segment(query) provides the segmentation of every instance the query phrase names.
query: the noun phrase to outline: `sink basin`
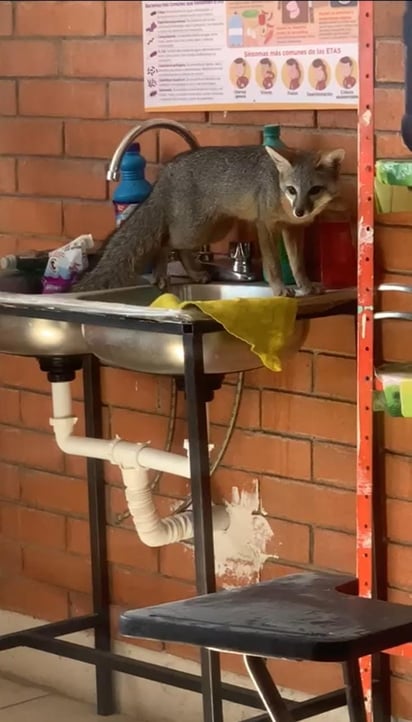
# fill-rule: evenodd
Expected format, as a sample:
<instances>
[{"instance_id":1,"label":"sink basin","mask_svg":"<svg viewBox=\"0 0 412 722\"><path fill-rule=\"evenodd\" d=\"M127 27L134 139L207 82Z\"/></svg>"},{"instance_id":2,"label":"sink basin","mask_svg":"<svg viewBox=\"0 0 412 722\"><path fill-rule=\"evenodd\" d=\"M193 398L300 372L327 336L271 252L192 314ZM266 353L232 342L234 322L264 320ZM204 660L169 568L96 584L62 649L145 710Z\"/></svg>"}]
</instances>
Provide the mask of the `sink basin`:
<instances>
[{"instance_id":1,"label":"sink basin","mask_svg":"<svg viewBox=\"0 0 412 722\"><path fill-rule=\"evenodd\" d=\"M83 324L83 335L90 351L105 363L131 370L166 375L182 375L184 371L183 337L155 330L132 330ZM205 334L203 340L205 373L222 374L248 370L261 366L261 362L246 344L230 335L224 329ZM169 289L182 300L208 300L258 297L262 298L271 297L271 289L265 284L208 284L176 283ZM298 350L304 341L308 328L304 316L331 308L356 297L354 289L347 289L316 296L299 298L299 314L303 317L297 321L294 332L287 346L280 355L283 360ZM123 289L88 293L87 300L112 304L126 304L132 307L147 307L161 293L150 285ZM185 308L183 314L187 317L206 322L208 318L197 309ZM86 294L77 298L86 298Z\"/></svg>"},{"instance_id":2,"label":"sink basin","mask_svg":"<svg viewBox=\"0 0 412 722\"><path fill-rule=\"evenodd\" d=\"M45 318L33 318L27 315L0 314L0 353L22 356L38 357L43 356L79 356L90 353L90 349L85 340L80 322L72 321L63 321ZM16 306L27 303L28 305L67 308L73 300L76 300L79 294L74 293L42 295L38 293L16 292L16 289L10 288L13 292L9 294L10 281L7 283L6 274L0 272L0 303L5 302L11 306L16 300ZM143 305L148 305L160 293L152 289L151 295L147 296L149 289L142 295ZM142 278L141 282L146 290L149 281ZM83 294L82 298L86 299L91 294Z\"/></svg>"},{"instance_id":3,"label":"sink basin","mask_svg":"<svg viewBox=\"0 0 412 722\"><path fill-rule=\"evenodd\" d=\"M37 318L22 317L10 315L0 315L0 353L24 356L59 356L80 355L90 353L90 350L82 334L81 325L73 323Z\"/></svg>"}]
</instances>

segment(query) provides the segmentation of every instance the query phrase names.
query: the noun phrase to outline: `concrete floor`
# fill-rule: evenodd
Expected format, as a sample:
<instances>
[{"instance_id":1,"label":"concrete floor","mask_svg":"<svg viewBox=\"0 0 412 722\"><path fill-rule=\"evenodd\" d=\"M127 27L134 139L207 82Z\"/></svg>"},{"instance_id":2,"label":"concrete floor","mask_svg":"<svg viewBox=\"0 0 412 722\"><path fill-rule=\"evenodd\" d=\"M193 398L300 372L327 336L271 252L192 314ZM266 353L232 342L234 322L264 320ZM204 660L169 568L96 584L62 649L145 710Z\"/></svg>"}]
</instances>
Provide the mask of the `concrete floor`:
<instances>
[{"instance_id":1,"label":"concrete floor","mask_svg":"<svg viewBox=\"0 0 412 722\"><path fill-rule=\"evenodd\" d=\"M59 722L96 722L105 718L96 716L93 706L60 696L52 692L31 686L19 680L0 678L0 722L44 722L48 719L55 720ZM112 722L131 722L131 718L120 715L115 715L108 718Z\"/></svg>"}]
</instances>

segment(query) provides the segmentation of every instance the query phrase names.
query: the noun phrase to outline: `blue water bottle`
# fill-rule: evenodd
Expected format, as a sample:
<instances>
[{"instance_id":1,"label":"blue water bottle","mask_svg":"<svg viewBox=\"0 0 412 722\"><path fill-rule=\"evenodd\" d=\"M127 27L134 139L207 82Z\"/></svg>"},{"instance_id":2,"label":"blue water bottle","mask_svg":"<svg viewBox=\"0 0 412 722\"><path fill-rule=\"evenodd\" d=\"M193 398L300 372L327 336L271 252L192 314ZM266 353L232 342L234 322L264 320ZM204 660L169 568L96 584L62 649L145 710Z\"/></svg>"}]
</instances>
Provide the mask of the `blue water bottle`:
<instances>
[{"instance_id":1,"label":"blue water bottle","mask_svg":"<svg viewBox=\"0 0 412 722\"><path fill-rule=\"evenodd\" d=\"M120 166L121 179L113 194L113 203L115 211L116 223L116 227L120 226L137 206L143 202L150 194L153 186L146 180L145 175L146 159L140 154L140 143L135 143L130 145L123 157Z\"/></svg>"}]
</instances>

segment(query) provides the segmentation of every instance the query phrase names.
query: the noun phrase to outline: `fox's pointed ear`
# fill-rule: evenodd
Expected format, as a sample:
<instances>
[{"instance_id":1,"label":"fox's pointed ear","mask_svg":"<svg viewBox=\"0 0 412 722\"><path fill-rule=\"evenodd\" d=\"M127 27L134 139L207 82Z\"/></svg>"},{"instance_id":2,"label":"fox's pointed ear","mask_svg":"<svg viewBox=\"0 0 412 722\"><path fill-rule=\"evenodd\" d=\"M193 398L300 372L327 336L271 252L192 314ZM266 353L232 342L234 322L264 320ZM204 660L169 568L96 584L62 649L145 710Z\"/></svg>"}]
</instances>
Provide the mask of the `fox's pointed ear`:
<instances>
[{"instance_id":1,"label":"fox's pointed ear","mask_svg":"<svg viewBox=\"0 0 412 722\"><path fill-rule=\"evenodd\" d=\"M322 152L319 155L318 161L316 165L331 168L335 167L338 170L345 156L345 149L337 149L332 151Z\"/></svg>"},{"instance_id":2,"label":"fox's pointed ear","mask_svg":"<svg viewBox=\"0 0 412 722\"><path fill-rule=\"evenodd\" d=\"M277 168L280 173L287 171L291 168L291 164L286 158L269 146L265 146L265 149L275 164Z\"/></svg>"}]
</instances>

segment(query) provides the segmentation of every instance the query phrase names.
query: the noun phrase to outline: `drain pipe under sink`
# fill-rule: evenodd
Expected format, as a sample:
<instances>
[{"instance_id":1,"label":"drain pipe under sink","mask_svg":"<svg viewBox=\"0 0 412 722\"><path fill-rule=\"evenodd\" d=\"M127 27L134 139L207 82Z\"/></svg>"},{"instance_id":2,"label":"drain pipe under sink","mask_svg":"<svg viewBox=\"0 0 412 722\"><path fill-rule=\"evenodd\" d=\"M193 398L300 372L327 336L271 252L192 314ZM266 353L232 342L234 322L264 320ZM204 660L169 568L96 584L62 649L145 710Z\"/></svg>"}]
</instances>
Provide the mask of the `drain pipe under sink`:
<instances>
[{"instance_id":1,"label":"drain pipe under sink","mask_svg":"<svg viewBox=\"0 0 412 722\"><path fill-rule=\"evenodd\" d=\"M117 438L110 440L73 436L73 429L78 419L72 413L72 399L70 382L51 383L53 415L50 420L58 447L65 453L81 457L101 459L119 466L125 487L126 499L139 537L144 544L154 547L165 545L193 538L193 518L191 510L164 518L160 517L154 505L148 473L150 469L174 474L186 478L190 478L190 463L188 458L174 453L154 449L146 444L127 442ZM229 516L224 506L214 506L212 510L214 531L225 531L229 526Z\"/></svg>"}]
</instances>

